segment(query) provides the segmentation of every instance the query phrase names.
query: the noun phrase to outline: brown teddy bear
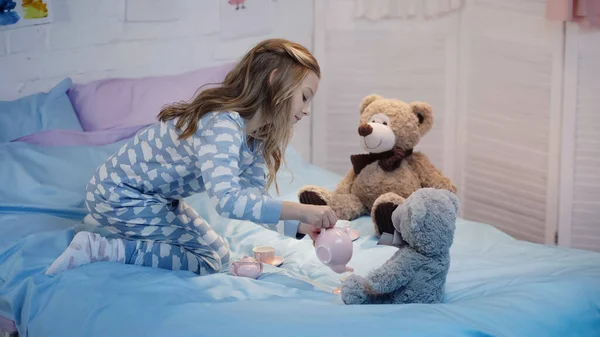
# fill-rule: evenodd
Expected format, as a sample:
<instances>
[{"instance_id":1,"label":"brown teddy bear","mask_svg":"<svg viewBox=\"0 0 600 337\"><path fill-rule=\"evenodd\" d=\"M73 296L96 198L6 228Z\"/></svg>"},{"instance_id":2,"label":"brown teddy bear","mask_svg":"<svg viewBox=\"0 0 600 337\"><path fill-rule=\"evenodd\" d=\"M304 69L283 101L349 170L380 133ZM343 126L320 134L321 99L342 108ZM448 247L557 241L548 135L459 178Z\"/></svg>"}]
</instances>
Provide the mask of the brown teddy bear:
<instances>
[{"instance_id":1,"label":"brown teddy bear","mask_svg":"<svg viewBox=\"0 0 600 337\"><path fill-rule=\"evenodd\" d=\"M433 125L432 109L427 103L421 102L406 103L396 99L388 99L374 94L363 98L360 107L360 124L358 131L363 147L368 154L351 155L352 167L339 183L335 190L331 192L319 186L305 186L298 193L300 202L305 204L328 205L334 210L339 219L351 220L370 213L374 222L377 235L388 233L393 234L394 230L391 218L392 212L414 192L421 188L431 187L450 191L456 194L456 188L453 183L431 164L426 155L412 150Z\"/></svg>"}]
</instances>

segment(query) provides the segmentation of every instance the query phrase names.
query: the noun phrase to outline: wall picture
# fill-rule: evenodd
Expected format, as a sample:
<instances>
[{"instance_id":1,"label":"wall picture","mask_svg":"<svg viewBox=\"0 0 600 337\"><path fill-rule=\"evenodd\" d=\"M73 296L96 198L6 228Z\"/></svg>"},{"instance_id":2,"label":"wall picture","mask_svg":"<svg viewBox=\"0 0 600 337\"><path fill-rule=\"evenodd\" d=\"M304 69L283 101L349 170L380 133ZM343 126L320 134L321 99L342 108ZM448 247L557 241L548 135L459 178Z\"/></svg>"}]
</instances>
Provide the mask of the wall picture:
<instances>
[{"instance_id":1,"label":"wall picture","mask_svg":"<svg viewBox=\"0 0 600 337\"><path fill-rule=\"evenodd\" d=\"M220 23L221 37L226 38L234 38L265 35L271 33L275 27L276 11L276 6L272 0L221 0L220 11Z\"/></svg>"},{"instance_id":2,"label":"wall picture","mask_svg":"<svg viewBox=\"0 0 600 337\"><path fill-rule=\"evenodd\" d=\"M0 30L12 29L27 26L49 23L52 19L52 12L50 4L50 0L0 0Z\"/></svg>"}]
</instances>

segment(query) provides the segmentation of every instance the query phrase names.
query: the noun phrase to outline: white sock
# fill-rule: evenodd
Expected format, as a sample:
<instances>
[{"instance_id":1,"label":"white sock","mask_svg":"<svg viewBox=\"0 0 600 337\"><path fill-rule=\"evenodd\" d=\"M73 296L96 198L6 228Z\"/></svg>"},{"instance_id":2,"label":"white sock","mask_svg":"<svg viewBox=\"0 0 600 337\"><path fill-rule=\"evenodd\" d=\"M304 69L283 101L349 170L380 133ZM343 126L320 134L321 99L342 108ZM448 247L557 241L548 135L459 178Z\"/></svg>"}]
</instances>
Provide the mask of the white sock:
<instances>
[{"instance_id":1,"label":"white sock","mask_svg":"<svg viewBox=\"0 0 600 337\"><path fill-rule=\"evenodd\" d=\"M76 234L70 244L66 249L52 264L48 269L45 274L50 275L58 273L65 270L70 269L86 264L105 261L125 263L125 245L123 239L108 239L103 237L98 234L83 231Z\"/></svg>"}]
</instances>

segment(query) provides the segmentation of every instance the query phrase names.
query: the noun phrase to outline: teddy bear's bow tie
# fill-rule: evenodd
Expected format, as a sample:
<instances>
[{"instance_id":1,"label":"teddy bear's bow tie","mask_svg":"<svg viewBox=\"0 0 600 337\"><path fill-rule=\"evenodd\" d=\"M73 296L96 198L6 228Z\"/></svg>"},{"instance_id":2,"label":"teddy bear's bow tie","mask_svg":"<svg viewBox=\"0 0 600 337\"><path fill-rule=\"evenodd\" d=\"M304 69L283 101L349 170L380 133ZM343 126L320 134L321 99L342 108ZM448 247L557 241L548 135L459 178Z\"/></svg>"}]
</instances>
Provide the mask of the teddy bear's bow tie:
<instances>
[{"instance_id":1,"label":"teddy bear's bow tie","mask_svg":"<svg viewBox=\"0 0 600 337\"><path fill-rule=\"evenodd\" d=\"M402 160L413 154L413 149L406 150L402 150L398 148L395 148L392 150L381 153L373 153L353 155L351 157L351 162L353 166L354 171L357 175L368 165L374 162L378 161L379 166L386 172L390 172L398 168L402 162Z\"/></svg>"}]
</instances>

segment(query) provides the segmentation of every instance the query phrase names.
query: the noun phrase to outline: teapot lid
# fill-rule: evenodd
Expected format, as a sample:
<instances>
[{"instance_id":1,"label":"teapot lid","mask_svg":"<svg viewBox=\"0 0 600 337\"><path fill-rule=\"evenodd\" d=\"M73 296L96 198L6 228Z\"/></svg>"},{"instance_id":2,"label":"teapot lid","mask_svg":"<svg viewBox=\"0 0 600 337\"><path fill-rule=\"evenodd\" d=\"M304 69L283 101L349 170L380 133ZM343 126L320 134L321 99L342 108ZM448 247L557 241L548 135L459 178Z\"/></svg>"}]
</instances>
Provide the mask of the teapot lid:
<instances>
[{"instance_id":1,"label":"teapot lid","mask_svg":"<svg viewBox=\"0 0 600 337\"><path fill-rule=\"evenodd\" d=\"M342 227L349 227L351 224L351 222L347 220L339 220L336 222L336 226L340 225Z\"/></svg>"}]
</instances>

